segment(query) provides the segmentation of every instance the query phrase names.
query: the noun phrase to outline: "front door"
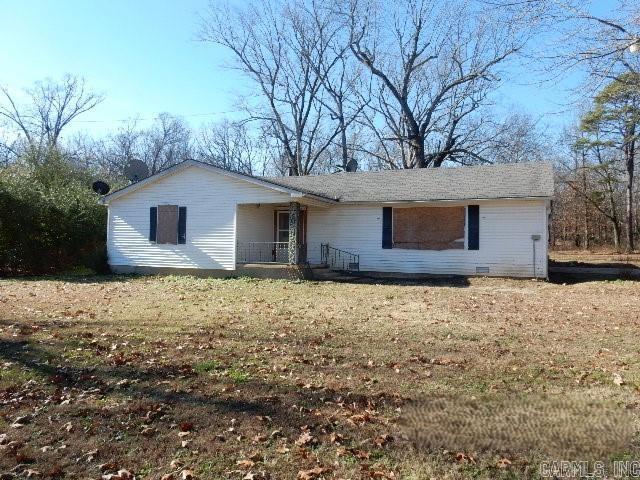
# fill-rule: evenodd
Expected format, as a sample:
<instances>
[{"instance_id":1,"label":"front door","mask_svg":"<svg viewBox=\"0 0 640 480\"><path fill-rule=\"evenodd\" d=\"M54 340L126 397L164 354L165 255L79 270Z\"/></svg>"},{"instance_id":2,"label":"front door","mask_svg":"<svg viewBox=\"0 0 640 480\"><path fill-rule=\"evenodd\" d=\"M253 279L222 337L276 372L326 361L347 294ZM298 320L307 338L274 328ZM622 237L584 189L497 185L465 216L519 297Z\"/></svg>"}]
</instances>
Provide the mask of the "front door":
<instances>
[{"instance_id":1,"label":"front door","mask_svg":"<svg viewBox=\"0 0 640 480\"><path fill-rule=\"evenodd\" d=\"M274 261L284 263L288 262L289 223L289 214L288 210L277 210L274 219L274 238L275 236ZM306 210L301 210L299 220L299 229L298 242L300 246L300 254L302 258L306 258L305 246L306 248Z\"/></svg>"}]
</instances>

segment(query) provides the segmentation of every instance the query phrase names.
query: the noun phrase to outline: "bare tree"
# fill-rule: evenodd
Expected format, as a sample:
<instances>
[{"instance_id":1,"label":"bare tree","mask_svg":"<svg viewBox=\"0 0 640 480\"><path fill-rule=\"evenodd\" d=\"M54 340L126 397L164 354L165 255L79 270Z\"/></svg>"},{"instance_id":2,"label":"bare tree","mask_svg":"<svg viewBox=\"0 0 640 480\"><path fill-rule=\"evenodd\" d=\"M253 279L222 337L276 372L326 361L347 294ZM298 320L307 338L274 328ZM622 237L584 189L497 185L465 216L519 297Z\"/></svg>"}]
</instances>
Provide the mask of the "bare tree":
<instances>
[{"instance_id":1,"label":"bare tree","mask_svg":"<svg viewBox=\"0 0 640 480\"><path fill-rule=\"evenodd\" d=\"M267 150L265 146L265 139L249 132L245 122L232 122L227 119L220 122L210 124L202 128L196 141L195 156L198 160L218 166L225 169L248 174L253 174L257 172L264 172L267 161Z\"/></svg>"},{"instance_id":2,"label":"bare tree","mask_svg":"<svg viewBox=\"0 0 640 480\"><path fill-rule=\"evenodd\" d=\"M591 3L574 0L534 0L544 5L552 27L560 35L550 36L556 47L551 49L552 68L557 71L561 69L584 69L587 74L587 83L594 89L601 87L603 83L616 78L623 73L640 73L640 4L627 0L616 0L606 16L592 14Z\"/></svg>"},{"instance_id":3,"label":"bare tree","mask_svg":"<svg viewBox=\"0 0 640 480\"><path fill-rule=\"evenodd\" d=\"M356 58L368 68L379 84L376 114L382 116L389 133L379 135L381 140L394 140L403 152L402 167L407 168L437 167L459 155L481 157L463 141L467 134L463 133L476 112L486 101L488 92L499 83L497 68L520 49L525 41L518 17L504 18L504 13L497 10L489 14L473 7L473 3L445 2L434 0L395 1L382 3L374 0L353 0L348 11L351 49Z\"/></svg>"},{"instance_id":4,"label":"bare tree","mask_svg":"<svg viewBox=\"0 0 640 480\"><path fill-rule=\"evenodd\" d=\"M244 10L212 5L202 29L202 39L224 46L234 55L237 69L249 76L258 85L261 101L251 109L251 119L269 123L268 128L278 141L283 160L294 175L305 175L312 172L340 132L340 127L328 119L323 81L328 73L318 65L325 65L319 58L328 48L322 43L328 40L318 33L317 25L307 9L298 8L299 4L293 1L276 2L264 0L250 3Z\"/></svg>"},{"instance_id":5,"label":"bare tree","mask_svg":"<svg viewBox=\"0 0 640 480\"><path fill-rule=\"evenodd\" d=\"M338 0L331 2L318 2L313 0L307 12L315 27L311 30L302 29L301 34L316 36L318 40L313 42L313 55L309 54L309 62L321 81L323 88L327 95L318 97L330 114L331 119L336 122L339 133L337 144L340 161L336 166L346 171L348 162L355 157L356 151L355 144L348 139L358 133L352 128L358 126L358 120L370 101L370 86L363 76L362 67L351 54L348 24L340 13L341 4Z\"/></svg>"},{"instance_id":6,"label":"bare tree","mask_svg":"<svg viewBox=\"0 0 640 480\"><path fill-rule=\"evenodd\" d=\"M67 75L59 81L54 81L50 79L36 83L32 88L26 90L29 100L26 105L21 105L17 98L10 93L7 87L0 87L0 97L4 100L0 104L0 114L17 132L25 146L35 151L40 151L44 148L53 148L57 147L62 132L75 118L92 109L102 101L103 97L86 89L84 81L75 76Z\"/></svg>"},{"instance_id":7,"label":"bare tree","mask_svg":"<svg viewBox=\"0 0 640 480\"><path fill-rule=\"evenodd\" d=\"M141 134L140 160L144 161L148 166L150 174L154 174L163 169L180 162L190 157L190 142L191 132L188 126L178 117L162 112L152 126Z\"/></svg>"},{"instance_id":8,"label":"bare tree","mask_svg":"<svg viewBox=\"0 0 640 480\"><path fill-rule=\"evenodd\" d=\"M528 114L520 112L514 112L499 120L495 120L489 116L483 118L487 127L475 130L477 141L475 150L479 151L482 156L489 159L494 163L512 163L543 160L552 161L552 152L555 148L545 130L541 127L540 122Z\"/></svg>"}]
</instances>

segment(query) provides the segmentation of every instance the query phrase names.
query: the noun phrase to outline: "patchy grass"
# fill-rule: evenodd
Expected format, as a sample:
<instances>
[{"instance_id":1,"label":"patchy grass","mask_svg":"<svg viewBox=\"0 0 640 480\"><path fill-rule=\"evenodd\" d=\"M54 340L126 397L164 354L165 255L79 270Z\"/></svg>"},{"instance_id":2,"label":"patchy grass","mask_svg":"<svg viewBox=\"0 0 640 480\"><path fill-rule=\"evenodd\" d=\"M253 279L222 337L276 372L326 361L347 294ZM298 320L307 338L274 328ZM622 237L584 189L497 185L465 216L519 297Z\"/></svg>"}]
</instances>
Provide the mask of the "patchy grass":
<instances>
[{"instance_id":1,"label":"patchy grass","mask_svg":"<svg viewBox=\"0 0 640 480\"><path fill-rule=\"evenodd\" d=\"M620 415L629 415L637 431L640 377L638 335L640 323L640 284L626 281L563 284L497 279L425 283L348 284L237 279L224 280L183 277L112 277L0 280L0 452L0 470L37 478L99 478L125 468L140 478L158 479L171 472L177 480L186 469L198 478L328 478L538 478L536 443L560 444L559 434L576 443L589 443L589 427L571 428L571 422L580 422L585 411L598 432L597 451L603 460L637 458L636 446L604 441L603 431L616 431ZM531 399L551 397L549 409ZM417 425L408 412L423 412ZM568 398L588 403L584 405L567 402Z\"/></svg>"}]
</instances>

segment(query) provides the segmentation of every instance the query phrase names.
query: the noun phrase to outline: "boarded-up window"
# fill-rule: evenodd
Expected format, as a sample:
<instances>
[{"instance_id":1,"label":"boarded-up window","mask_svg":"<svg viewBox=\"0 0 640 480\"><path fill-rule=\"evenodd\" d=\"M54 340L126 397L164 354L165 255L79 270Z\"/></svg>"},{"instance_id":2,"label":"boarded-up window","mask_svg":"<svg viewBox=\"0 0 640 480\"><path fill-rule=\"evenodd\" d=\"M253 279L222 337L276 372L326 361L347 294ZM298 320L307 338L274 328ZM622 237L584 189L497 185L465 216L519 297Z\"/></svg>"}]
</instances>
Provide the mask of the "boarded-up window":
<instances>
[{"instance_id":1,"label":"boarded-up window","mask_svg":"<svg viewBox=\"0 0 640 480\"><path fill-rule=\"evenodd\" d=\"M465 207L427 207L393 208L393 248L431 250L464 249L465 221Z\"/></svg>"},{"instance_id":2,"label":"boarded-up window","mask_svg":"<svg viewBox=\"0 0 640 480\"><path fill-rule=\"evenodd\" d=\"M156 243L161 244L178 244L178 223L179 209L177 205L159 205L157 212L157 226Z\"/></svg>"}]
</instances>

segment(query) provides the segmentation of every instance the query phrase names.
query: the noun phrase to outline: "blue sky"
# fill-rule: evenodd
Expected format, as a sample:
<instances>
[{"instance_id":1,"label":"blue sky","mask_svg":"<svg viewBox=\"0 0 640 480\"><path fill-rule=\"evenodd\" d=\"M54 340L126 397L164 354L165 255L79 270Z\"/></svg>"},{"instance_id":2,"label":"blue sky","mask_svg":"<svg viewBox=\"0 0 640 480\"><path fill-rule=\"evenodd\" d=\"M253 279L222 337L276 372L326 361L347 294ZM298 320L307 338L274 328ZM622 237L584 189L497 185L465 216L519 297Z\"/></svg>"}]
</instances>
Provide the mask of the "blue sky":
<instances>
[{"instance_id":1,"label":"blue sky","mask_svg":"<svg viewBox=\"0 0 640 480\"><path fill-rule=\"evenodd\" d=\"M105 95L105 101L94 110L79 118L74 129L98 134L118 127L118 120L137 117L149 119L164 111L184 116L192 125L235 115L237 95L250 92L251 85L238 73L224 68L230 57L219 47L197 41L199 17L207 8L208 0L0 0L0 82L16 93L33 82L47 77L58 78L67 73L83 76L91 88ZM555 130L572 121L572 112L566 112L565 100L576 79L566 79L555 85L532 85L534 80L526 67L517 67L512 70L513 78L495 96L503 112L514 109L530 113L543 124ZM606 10L613 0L598 0L598 10Z\"/></svg>"}]
</instances>

